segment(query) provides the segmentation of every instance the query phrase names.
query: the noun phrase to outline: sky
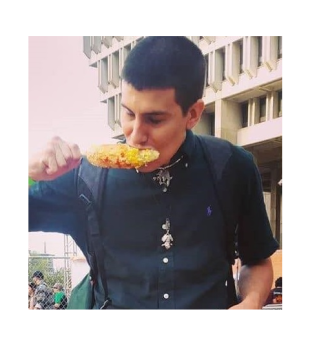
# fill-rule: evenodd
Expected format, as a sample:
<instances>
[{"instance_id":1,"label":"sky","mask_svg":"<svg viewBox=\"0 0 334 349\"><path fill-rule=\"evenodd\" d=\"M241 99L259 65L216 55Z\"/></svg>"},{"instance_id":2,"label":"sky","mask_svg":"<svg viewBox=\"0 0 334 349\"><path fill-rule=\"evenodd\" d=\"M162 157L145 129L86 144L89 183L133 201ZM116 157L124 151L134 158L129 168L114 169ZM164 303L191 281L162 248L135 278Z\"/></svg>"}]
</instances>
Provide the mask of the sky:
<instances>
[{"instance_id":1,"label":"sky","mask_svg":"<svg viewBox=\"0 0 334 349\"><path fill-rule=\"evenodd\" d=\"M57 135L67 141L77 143L83 153L91 144L104 143L110 141L110 129L107 123L107 109L106 104L100 102L100 91L97 86L98 79L97 68L89 67L89 60L83 52L83 36L64 36L60 37L54 36L30 36L29 40L28 67L28 110L29 114L28 133L29 155L41 150L52 137ZM59 255L64 255L64 235L57 233L35 233L29 233L29 249Z\"/></svg>"},{"instance_id":2,"label":"sky","mask_svg":"<svg viewBox=\"0 0 334 349\"><path fill-rule=\"evenodd\" d=\"M107 111L106 104L100 102L100 92L97 86L98 79L97 68L89 67L89 59L83 54L83 36L65 37L48 37L29 37L29 152L33 152L44 146L52 136L57 135L69 141L77 143L83 150L93 143L106 141L110 135L110 129L107 123Z\"/></svg>"}]
</instances>

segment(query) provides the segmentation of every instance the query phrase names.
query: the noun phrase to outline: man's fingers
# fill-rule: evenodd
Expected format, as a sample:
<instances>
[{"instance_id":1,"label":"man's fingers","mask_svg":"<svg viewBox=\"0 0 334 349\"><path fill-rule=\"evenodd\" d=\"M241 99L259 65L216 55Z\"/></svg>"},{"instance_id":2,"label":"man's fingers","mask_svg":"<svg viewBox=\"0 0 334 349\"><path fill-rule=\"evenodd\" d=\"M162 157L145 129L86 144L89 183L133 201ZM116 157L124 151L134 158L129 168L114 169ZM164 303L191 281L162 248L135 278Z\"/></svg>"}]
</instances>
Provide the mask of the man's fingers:
<instances>
[{"instance_id":1,"label":"man's fingers","mask_svg":"<svg viewBox=\"0 0 334 349\"><path fill-rule=\"evenodd\" d=\"M76 144L64 142L60 137L54 137L50 142L47 149L46 154L46 158L44 162L46 166L46 173L49 175L57 174L60 175L76 167L80 164L81 156L80 149Z\"/></svg>"},{"instance_id":2,"label":"man's fingers","mask_svg":"<svg viewBox=\"0 0 334 349\"><path fill-rule=\"evenodd\" d=\"M66 152L64 151L63 153L66 161L70 169L77 167L80 163L82 156L82 155L79 148L77 144L72 143L68 143L66 148Z\"/></svg>"}]
</instances>

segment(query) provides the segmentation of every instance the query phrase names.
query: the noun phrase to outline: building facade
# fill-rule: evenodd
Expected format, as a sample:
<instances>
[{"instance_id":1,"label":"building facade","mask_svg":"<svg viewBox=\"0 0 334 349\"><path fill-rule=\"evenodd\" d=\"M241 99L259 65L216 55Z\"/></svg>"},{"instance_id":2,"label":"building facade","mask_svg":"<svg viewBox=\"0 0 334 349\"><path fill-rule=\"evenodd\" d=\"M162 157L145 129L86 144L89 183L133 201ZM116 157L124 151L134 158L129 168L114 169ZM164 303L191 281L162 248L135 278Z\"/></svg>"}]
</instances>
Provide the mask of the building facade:
<instances>
[{"instance_id":1,"label":"building facade","mask_svg":"<svg viewBox=\"0 0 334 349\"><path fill-rule=\"evenodd\" d=\"M252 153L261 173L266 207L274 235L282 247L282 109L282 36L191 36L187 37L198 45L205 57L208 67L204 94L205 110L200 122L194 129L194 133L209 134L223 138L243 147ZM85 36L83 40L83 51L88 58L90 66L97 68L98 86L101 92L100 102L107 104L108 116L108 121L111 131L111 138L122 138L122 132L120 124L121 97L120 74L129 51L144 37L140 36Z\"/></svg>"}]
</instances>

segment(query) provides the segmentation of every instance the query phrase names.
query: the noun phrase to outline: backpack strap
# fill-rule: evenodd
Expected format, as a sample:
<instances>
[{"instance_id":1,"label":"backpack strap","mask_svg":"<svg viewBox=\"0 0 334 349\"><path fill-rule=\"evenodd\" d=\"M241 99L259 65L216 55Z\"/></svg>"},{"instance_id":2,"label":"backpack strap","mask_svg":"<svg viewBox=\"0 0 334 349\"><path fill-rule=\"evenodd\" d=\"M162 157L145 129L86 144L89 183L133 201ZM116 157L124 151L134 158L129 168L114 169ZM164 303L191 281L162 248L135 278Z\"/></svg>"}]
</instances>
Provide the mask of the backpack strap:
<instances>
[{"instance_id":1,"label":"backpack strap","mask_svg":"<svg viewBox=\"0 0 334 349\"><path fill-rule=\"evenodd\" d=\"M228 256L229 262L233 265L238 255L237 246L237 228L236 221L231 219L230 211L233 211L234 207L233 202L233 195L225 195L234 193L230 182L234 179L223 175L229 161L232 156L232 149L233 145L227 141L216 137L204 135L198 135L205 154L205 156L208 162L218 200L227 230L227 236Z\"/></svg>"},{"instance_id":2,"label":"backpack strap","mask_svg":"<svg viewBox=\"0 0 334 349\"><path fill-rule=\"evenodd\" d=\"M227 256L228 260L231 265L229 272L227 281L228 289L229 307L237 303L236 286L237 280L235 281L233 277L232 265L235 263L235 259L239 257L238 248L238 220L242 198L241 171L239 171L238 163L235 159L236 152L240 151L241 147L237 147L228 141L213 136L203 135L197 135L201 144L210 169L216 194L224 220L226 231L226 236Z\"/></svg>"},{"instance_id":3,"label":"backpack strap","mask_svg":"<svg viewBox=\"0 0 334 349\"><path fill-rule=\"evenodd\" d=\"M108 295L108 288L105 274L104 257L104 253L100 230L99 215L102 202L102 195L108 169L94 166L89 163L86 158L83 158L81 164L78 169L77 176L77 191L78 197L84 204L88 219L88 262L90 266L90 274L93 285L93 291L99 273L104 291L105 299L104 303L101 308L102 309L106 308L111 301Z\"/></svg>"}]
</instances>

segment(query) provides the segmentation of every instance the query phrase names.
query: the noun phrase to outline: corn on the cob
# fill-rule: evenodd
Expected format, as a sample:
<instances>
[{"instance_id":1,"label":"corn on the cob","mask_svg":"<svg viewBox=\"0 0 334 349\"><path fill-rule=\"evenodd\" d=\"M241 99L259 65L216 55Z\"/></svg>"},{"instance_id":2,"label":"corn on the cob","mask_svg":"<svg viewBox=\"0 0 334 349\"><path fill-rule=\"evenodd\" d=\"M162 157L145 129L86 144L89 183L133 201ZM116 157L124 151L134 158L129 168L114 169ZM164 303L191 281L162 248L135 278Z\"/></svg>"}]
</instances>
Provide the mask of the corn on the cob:
<instances>
[{"instance_id":1,"label":"corn on the cob","mask_svg":"<svg viewBox=\"0 0 334 349\"><path fill-rule=\"evenodd\" d=\"M159 152L155 150L151 149L139 149L131 147L126 144L104 144L102 145L94 146L86 153L87 159L90 163L94 165L99 167L110 168L116 168L127 169L138 168L143 166L150 162L156 160L159 156Z\"/></svg>"}]
</instances>

